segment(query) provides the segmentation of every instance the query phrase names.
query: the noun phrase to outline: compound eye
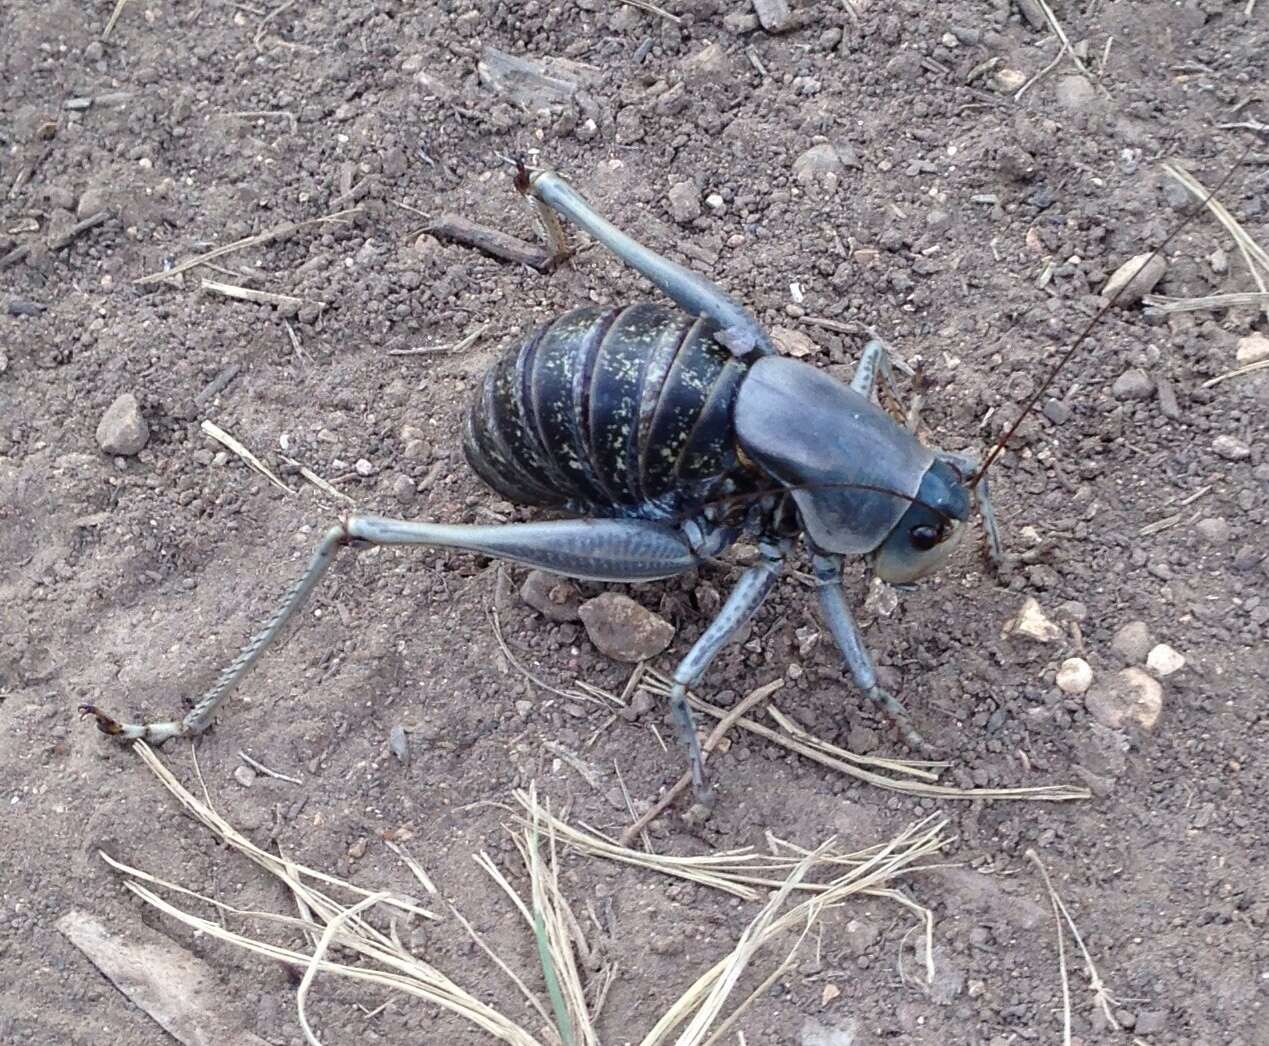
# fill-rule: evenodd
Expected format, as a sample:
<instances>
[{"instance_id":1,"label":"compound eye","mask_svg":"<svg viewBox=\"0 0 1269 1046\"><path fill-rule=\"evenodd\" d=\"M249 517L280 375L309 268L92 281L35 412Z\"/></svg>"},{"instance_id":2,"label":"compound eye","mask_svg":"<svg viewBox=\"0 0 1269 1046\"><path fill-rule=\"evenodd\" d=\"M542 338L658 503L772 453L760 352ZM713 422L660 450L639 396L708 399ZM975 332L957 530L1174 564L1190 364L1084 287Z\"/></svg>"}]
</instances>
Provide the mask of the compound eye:
<instances>
[{"instance_id":1,"label":"compound eye","mask_svg":"<svg viewBox=\"0 0 1269 1046\"><path fill-rule=\"evenodd\" d=\"M930 550L940 543L942 537L941 528L929 525L919 525L913 527L910 532L911 544L918 550L923 551Z\"/></svg>"}]
</instances>

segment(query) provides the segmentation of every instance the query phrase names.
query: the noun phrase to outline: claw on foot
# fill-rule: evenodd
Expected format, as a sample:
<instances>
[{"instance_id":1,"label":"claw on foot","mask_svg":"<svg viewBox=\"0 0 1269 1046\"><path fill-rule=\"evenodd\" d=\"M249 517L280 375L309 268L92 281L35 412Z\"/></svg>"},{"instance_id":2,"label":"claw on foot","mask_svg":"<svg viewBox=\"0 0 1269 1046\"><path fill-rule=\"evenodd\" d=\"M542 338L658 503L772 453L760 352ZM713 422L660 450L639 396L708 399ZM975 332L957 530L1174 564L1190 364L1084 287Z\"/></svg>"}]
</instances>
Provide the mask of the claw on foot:
<instances>
[{"instance_id":1,"label":"claw on foot","mask_svg":"<svg viewBox=\"0 0 1269 1046\"><path fill-rule=\"evenodd\" d=\"M81 718L91 716L95 718L97 727L100 732L112 736L118 736L124 732L123 726L115 719L92 704L81 704L78 709Z\"/></svg>"}]
</instances>

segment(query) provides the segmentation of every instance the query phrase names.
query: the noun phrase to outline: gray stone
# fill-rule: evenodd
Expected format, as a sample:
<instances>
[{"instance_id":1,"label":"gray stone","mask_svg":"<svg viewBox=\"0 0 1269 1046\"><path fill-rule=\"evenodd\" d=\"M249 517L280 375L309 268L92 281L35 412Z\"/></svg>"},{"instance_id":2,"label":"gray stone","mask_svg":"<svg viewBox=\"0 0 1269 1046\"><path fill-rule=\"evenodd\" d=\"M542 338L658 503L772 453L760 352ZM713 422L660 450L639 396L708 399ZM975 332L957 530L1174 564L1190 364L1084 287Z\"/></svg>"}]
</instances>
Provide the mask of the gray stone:
<instances>
[{"instance_id":1,"label":"gray stone","mask_svg":"<svg viewBox=\"0 0 1269 1046\"><path fill-rule=\"evenodd\" d=\"M676 631L671 624L625 595L607 592L582 604L579 609L579 615L593 644L604 654L617 660L632 663L649 659L664 651L669 645Z\"/></svg>"},{"instance_id":2,"label":"gray stone","mask_svg":"<svg viewBox=\"0 0 1269 1046\"><path fill-rule=\"evenodd\" d=\"M1112 395L1117 399L1123 401L1135 401L1149 399L1155 391L1154 380L1144 371L1138 368L1133 368L1126 371L1117 378L1112 387Z\"/></svg>"},{"instance_id":3,"label":"gray stone","mask_svg":"<svg viewBox=\"0 0 1269 1046\"><path fill-rule=\"evenodd\" d=\"M1253 333L1239 339L1236 351L1236 362L1240 367L1262 362L1269 359L1269 337L1259 333Z\"/></svg>"},{"instance_id":4,"label":"gray stone","mask_svg":"<svg viewBox=\"0 0 1269 1046\"><path fill-rule=\"evenodd\" d=\"M831 143L822 143L804 151L793 163L794 178L802 185L806 186L828 178L839 179L844 172L845 166L835 146Z\"/></svg>"},{"instance_id":5,"label":"gray stone","mask_svg":"<svg viewBox=\"0 0 1269 1046\"><path fill-rule=\"evenodd\" d=\"M1068 109L1077 110L1086 108L1095 102L1097 96L1094 87L1083 75L1073 74L1060 77L1056 83L1055 94L1058 104Z\"/></svg>"},{"instance_id":6,"label":"gray stone","mask_svg":"<svg viewBox=\"0 0 1269 1046\"><path fill-rule=\"evenodd\" d=\"M106 411L100 421L96 431L97 443L106 454L121 456L133 456L146 446L150 435L147 423L141 414L137 400L132 394L126 393L119 396Z\"/></svg>"},{"instance_id":7,"label":"gray stone","mask_svg":"<svg viewBox=\"0 0 1269 1046\"><path fill-rule=\"evenodd\" d=\"M1144 621L1136 620L1123 625L1115 634L1111 642L1111 648L1127 662L1134 664L1143 662L1153 644L1148 626Z\"/></svg>"},{"instance_id":8,"label":"gray stone","mask_svg":"<svg viewBox=\"0 0 1269 1046\"><path fill-rule=\"evenodd\" d=\"M1133 257L1121 265L1107 281L1101 292L1102 297L1115 300L1117 306L1126 307L1140 302L1144 295L1150 293L1166 273L1166 263L1161 255L1152 255L1148 252Z\"/></svg>"},{"instance_id":9,"label":"gray stone","mask_svg":"<svg viewBox=\"0 0 1269 1046\"><path fill-rule=\"evenodd\" d=\"M694 182L685 180L677 183L670 190L667 197L668 206L674 220L680 224L687 224L701 216L701 207L700 194Z\"/></svg>"},{"instance_id":10,"label":"gray stone","mask_svg":"<svg viewBox=\"0 0 1269 1046\"><path fill-rule=\"evenodd\" d=\"M1214 452L1222 459L1233 462L1247 460L1251 454L1251 449L1246 443L1235 437L1223 434L1214 438L1212 446Z\"/></svg>"},{"instance_id":11,"label":"gray stone","mask_svg":"<svg viewBox=\"0 0 1269 1046\"><path fill-rule=\"evenodd\" d=\"M795 27L792 12L786 0L753 0L753 5L759 21L763 29L770 33L780 33Z\"/></svg>"}]
</instances>

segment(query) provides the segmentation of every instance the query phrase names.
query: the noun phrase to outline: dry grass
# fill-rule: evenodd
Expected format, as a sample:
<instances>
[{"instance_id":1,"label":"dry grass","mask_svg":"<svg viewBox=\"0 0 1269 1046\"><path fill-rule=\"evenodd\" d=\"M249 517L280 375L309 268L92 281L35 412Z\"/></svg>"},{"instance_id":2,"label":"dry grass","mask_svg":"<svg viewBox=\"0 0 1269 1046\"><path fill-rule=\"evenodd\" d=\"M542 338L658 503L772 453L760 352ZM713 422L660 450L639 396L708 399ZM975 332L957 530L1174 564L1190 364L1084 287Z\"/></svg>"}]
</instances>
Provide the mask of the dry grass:
<instances>
[{"instance_id":1,"label":"dry grass","mask_svg":"<svg viewBox=\"0 0 1269 1046\"><path fill-rule=\"evenodd\" d=\"M839 851L832 839L809 851L771 838L772 854L746 850L690 859L647 855L614 844L592 831L574 827L551 812L532 789L516 793L513 835L529 883L526 897L486 853L475 860L506 896L537 944L539 967L532 976L517 974L454 908L453 917L548 1027L544 1040L410 952L393 930L384 935L367 918L382 905L432 919L436 916L392 892L367 890L260 850L220 817L209 804L190 793L144 743L137 743L134 750L185 810L227 844L268 872L295 897L301 916L243 910L156 877L102 854L103 860L126 877L125 886L149 905L204 934L305 971L296 996L297 1018L309 1046L321 1046L308 1018L308 999L320 974L332 974L426 1000L513 1046L599 1046L596 1018L617 975L616 958L587 979L582 972L594 954L561 887L560 868L563 850L619 861L719 889L749 901L766 900L733 949L698 976L639 1041L642 1046L708 1046L734 1033L738 1019L789 967L820 918L858 892L889 898L918 913L928 938L932 931L932 914L893 888L892 884L948 845L942 820L929 819L909 827L892 840L852 854ZM274 944L178 907L164 893L211 907L218 919L268 924L293 936L300 947ZM313 879L358 898L344 905L313 885ZM335 945L356 954L352 962L333 961L327 954ZM408 863L425 888L436 888L411 858ZM545 999L528 982L540 977ZM778 948L783 956L772 965L767 954ZM771 967L758 978L761 962Z\"/></svg>"}]
</instances>

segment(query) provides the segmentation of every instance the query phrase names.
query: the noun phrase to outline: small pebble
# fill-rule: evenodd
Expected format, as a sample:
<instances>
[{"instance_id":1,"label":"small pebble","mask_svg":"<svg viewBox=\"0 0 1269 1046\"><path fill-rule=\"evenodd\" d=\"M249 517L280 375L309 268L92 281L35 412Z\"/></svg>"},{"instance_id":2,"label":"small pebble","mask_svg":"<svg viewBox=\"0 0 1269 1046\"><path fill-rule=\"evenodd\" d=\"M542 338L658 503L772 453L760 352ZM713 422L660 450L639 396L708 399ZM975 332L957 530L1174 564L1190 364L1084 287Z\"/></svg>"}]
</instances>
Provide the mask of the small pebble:
<instances>
[{"instance_id":1,"label":"small pebble","mask_svg":"<svg viewBox=\"0 0 1269 1046\"><path fill-rule=\"evenodd\" d=\"M1213 440L1212 449L1220 458L1233 462L1247 460L1251 454L1251 449L1246 443L1235 437L1228 435L1219 435Z\"/></svg>"},{"instance_id":2,"label":"small pebble","mask_svg":"<svg viewBox=\"0 0 1269 1046\"><path fill-rule=\"evenodd\" d=\"M1112 387L1112 395L1117 399L1123 401L1147 400L1153 394L1155 387L1153 379L1144 371L1138 368L1133 368L1126 371L1115 380Z\"/></svg>"},{"instance_id":3,"label":"small pebble","mask_svg":"<svg viewBox=\"0 0 1269 1046\"><path fill-rule=\"evenodd\" d=\"M830 143L821 143L806 150L795 159L792 168L794 176L800 185L806 186L832 178L839 179L845 173L845 165L835 146Z\"/></svg>"},{"instance_id":4,"label":"small pebble","mask_svg":"<svg viewBox=\"0 0 1269 1046\"><path fill-rule=\"evenodd\" d=\"M580 605L579 612L582 622L593 644L604 654L616 660L632 663L652 658L665 650L673 638L675 630L671 624L623 594L606 592Z\"/></svg>"},{"instance_id":5,"label":"small pebble","mask_svg":"<svg viewBox=\"0 0 1269 1046\"><path fill-rule=\"evenodd\" d=\"M392 482L392 491L397 500L403 503L408 503L416 497L416 487L412 478L405 475L398 475Z\"/></svg>"},{"instance_id":6,"label":"small pebble","mask_svg":"<svg viewBox=\"0 0 1269 1046\"><path fill-rule=\"evenodd\" d=\"M1160 254L1152 256L1148 252L1133 257L1119 267L1102 288L1101 295L1106 298L1116 298L1117 307L1126 307L1137 303L1159 283L1166 271L1166 263Z\"/></svg>"},{"instance_id":7,"label":"small pebble","mask_svg":"<svg viewBox=\"0 0 1269 1046\"><path fill-rule=\"evenodd\" d=\"M1065 108L1075 110L1086 108L1096 100L1096 92L1092 84L1083 76L1079 74L1073 74L1060 77L1055 86L1055 96L1058 104Z\"/></svg>"},{"instance_id":8,"label":"small pebble","mask_svg":"<svg viewBox=\"0 0 1269 1046\"><path fill-rule=\"evenodd\" d=\"M1093 676L1091 666L1084 660L1080 658L1070 658L1063 662L1057 673L1056 684L1063 692L1071 694L1084 694L1092 684Z\"/></svg>"},{"instance_id":9,"label":"small pebble","mask_svg":"<svg viewBox=\"0 0 1269 1046\"><path fill-rule=\"evenodd\" d=\"M1264 361L1269 359L1269 337L1260 333L1252 333L1239 340L1236 351L1236 361L1239 366L1246 366Z\"/></svg>"},{"instance_id":10,"label":"small pebble","mask_svg":"<svg viewBox=\"0 0 1269 1046\"><path fill-rule=\"evenodd\" d=\"M364 477L368 477L374 474L375 468L371 462L364 458L360 458L355 462L354 469L357 474Z\"/></svg>"},{"instance_id":11,"label":"small pebble","mask_svg":"<svg viewBox=\"0 0 1269 1046\"><path fill-rule=\"evenodd\" d=\"M1135 664L1143 662L1152 646L1149 629L1144 621L1137 620L1127 623L1116 632L1111 642L1111 648L1127 662Z\"/></svg>"},{"instance_id":12,"label":"small pebble","mask_svg":"<svg viewBox=\"0 0 1269 1046\"><path fill-rule=\"evenodd\" d=\"M1049 399L1043 407L1043 412L1046 418L1055 425L1060 425L1065 423L1071 418L1071 410L1063 403L1055 399Z\"/></svg>"},{"instance_id":13,"label":"small pebble","mask_svg":"<svg viewBox=\"0 0 1269 1046\"><path fill-rule=\"evenodd\" d=\"M701 216L700 194L693 182L685 180L677 183L670 190L667 197L669 210L674 220L680 224L687 224Z\"/></svg>"},{"instance_id":14,"label":"small pebble","mask_svg":"<svg viewBox=\"0 0 1269 1046\"><path fill-rule=\"evenodd\" d=\"M1157 676L1162 678L1173 674L1183 668L1186 663L1186 658L1168 644L1159 644L1149 651L1146 661L1147 668Z\"/></svg>"},{"instance_id":15,"label":"small pebble","mask_svg":"<svg viewBox=\"0 0 1269 1046\"><path fill-rule=\"evenodd\" d=\"M392 727L389 734L389 748L393 755L403 764L409 764L409 752L408 739L404 728L398 724Z\"/></svg>"},{"instance_id":16,"label":"small pebble","mask_svg":"<svg viewBox=\"0 0 1269 1046\"><path fill-rule=\"evenodd\" d=\"M1060 642L1064 637L1063 629L1046 617L1035 598L1028 597L1017 615L1005 625L1003 632L1005 636L1014 635L1044 643Z\"/></svg>"},{"instance_id":17,"label":"small pebble","mask_svg":"<svg viewBox=\"0 0 1269 1046\"><path fill-rule=\"evenodd\" d=\"M792 29L794 20L787 0L753 0L752 6L763 29L770 33L779 33Z\"/></svg>"},{"instance_id":18,"label":"small pebble","mask_svg":"<svg viewBox=\"0 0 1269 1046\"><path fill-rule=\"evenodd\" d=\"M102 416L96 431L96 439L102 450L109 455L126 457L137 454L147 445L150 434L147 423L141 414L136 397L128 392L117 398Z\"/></svg>"},{"instance_id":19,"label":"small pebble","mask_svg":"<svg viewBox=\"0 0 1269 1046\"><path fill-rule=\"evenodd\" d=\"M362 858L366 854L368 842L367 837L361 837L350 846L347 852L349 857L355 860Z\"/></svg>"},{"instance_id":20,"label":"small pebble","mask_svg":"<svg viewBox=\"0 0 1269 1046\"><path fill-rule=\"evenodd\" d=\"M782 354L801 359L816 353L817 347L815 343L808 335L797 329L786 327L775 327L770 330L770 336Z\"/></svg>"},{"instance_id":21,"label":"small pebble","mask_svg":"<svg viewBox=\"0 0 1269 1046\"><path fill-rule=\"evenodd\" d=\"M257 776L256 771L249 766L240 764L233 770L233 777L240 786L244 788L248 788L252 786Z\"/></svg>"}]
</instances>

